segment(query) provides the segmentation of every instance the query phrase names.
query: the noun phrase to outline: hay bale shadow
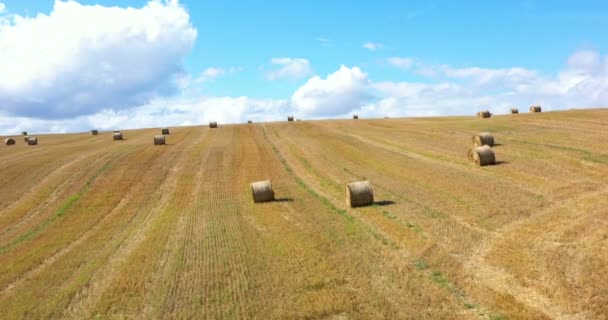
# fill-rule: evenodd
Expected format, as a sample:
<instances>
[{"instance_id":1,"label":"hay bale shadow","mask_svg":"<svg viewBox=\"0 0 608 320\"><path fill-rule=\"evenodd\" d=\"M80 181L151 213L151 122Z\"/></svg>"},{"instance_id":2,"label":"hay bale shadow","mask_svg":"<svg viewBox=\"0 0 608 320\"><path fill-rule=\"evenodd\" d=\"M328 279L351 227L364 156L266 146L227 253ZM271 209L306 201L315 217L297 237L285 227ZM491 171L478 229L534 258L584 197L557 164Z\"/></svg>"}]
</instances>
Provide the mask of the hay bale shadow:
<instances>
[{"instance_id":1,"label":"hay bale shadow","mask_svg":"<svg viewBox=\"0 0 608 320\"><path fill-rule=\"evenodd\" d=\"M509 164L509 162L505 161L497 161L492 165L499 166L497 165L502 165Z\"/></svg>"},{"instance_id":2,"label":"hay bale shadow","mask_svg":"<svg viewBox=\"0 0 608 320\"><path fill-rule=\"evenodd\" d=\"M377 206L387 206L391 205L396 204L396 202L387 200L382 200L384 201L375 201L373 204Z\"/></svg>"},{"instance_id":3,"label":"hay bale shadow","mask_svg":"<svg viewBox=\"0 0 608 320\"><path fill-rule=\"evenodd\" d=\"M295 200L292 198L277 198L272 201L274 202L280 202L278 203L285 202L292 202Z\"/></svg>"}]
</instances>

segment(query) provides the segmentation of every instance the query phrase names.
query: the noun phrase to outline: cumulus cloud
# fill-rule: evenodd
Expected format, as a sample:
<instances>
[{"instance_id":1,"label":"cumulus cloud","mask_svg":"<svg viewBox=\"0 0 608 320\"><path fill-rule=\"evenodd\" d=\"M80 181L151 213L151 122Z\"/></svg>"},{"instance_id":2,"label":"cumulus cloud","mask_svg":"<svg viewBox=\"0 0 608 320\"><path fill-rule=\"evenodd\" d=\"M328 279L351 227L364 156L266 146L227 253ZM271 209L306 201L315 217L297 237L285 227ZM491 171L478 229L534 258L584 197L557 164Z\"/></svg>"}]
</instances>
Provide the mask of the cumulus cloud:
<instances>
[{"instance_id":1,"label":"cumulus cloud","mask_svg":"<svg viewBox=\"0 0 608 320\"><path fill-rule=\"evenodd\" d=\"M381 99L367 106L367 113L391 112L403 115L426 115L434 113L443 115L464 114L471 114L480 109L488 109L496 113L505 113L510 106L526 107L533 104L542 104L545 110L607 106L608 102L608 58L603 57L596 51L578 51L569 57L564 68L553 75L544 75L535 70L520 67L504 68L489 68L473 67L457 68L446 65L431 65L415 60L408 64L410 71L427 78L426 82L382 82L373 84L373 88L380 93Z\"/></svg>"},{"instance_id":2,"label":"cumulus cloud","mask_svg":"<svg viewBox=\"0 0 608 320\"><path fill-rule=\"evenodd\" d=\"M279 69L273 70L266 73L266 77L268 80L291 79L298 79L310 75L312 72L309 61L307 59L297 58L274 58L270 60L272 64L280 67Z\"/></svg>"},{"instance_id":3,"label":"cumulus cloud","mask_svg":"<svg viewBox=\"0 0 608 320\"><path fill-rule=\"evenodd\" d=\"M98 110L94 114L58 119L36 119L24 116L9 115L0 108L0 133L14 134L23 130L35 132L71 132L92 129L133 128L203 124L215 119L221 123L243 122L249 119L256 121L282 120L289 113L305 119L345 117L355 112L363 117L457 115L472 115L480 109L488 109L496 114L507 113L510 107L515 106L524 109L533 104L541 104L544 110L552 110L582 107L600 107L608 105L608 58L595 51L580 51L567 58L563 68L552 74L544 74L535 70L518 67L504 68L458 67L443 64L435 65L425 64L415 59L402 71L424 77L419 81L372 81L361 68L342 66L325 77L314 76L294 91L290 99L254 99L247 97L219 97L183 94L174 96L155 98L134 108L126 109L108 107ZM201 75L218 76L229 73L231 68L207 68ZM430 72L425 76L421 71L424 67Z\"/></svg>"},{"instance_id":4,"label":"cumulus cloud","mask_svg":"<svg viewBox=\"0 0 608 320\"><path fill-rule=\"evenodd\" d=\"M1 2L0 3L0 14L4 12L6 8L5 4Z\"/></svg>"},{"instance_id":5,"label":"cumulus cloud","mask_svg":"<svg viewBox=\"0 0 608 320\"><path fill-rule=\"evenodd\" d=\"M92 129L108 130L117 129L131 129L166 126L178 126L206 124L210 121L217 121L222 124L231 123L241 123L247 120L262 121L276 121L283 118L289 111L289 104L287 100L275 99L253 99L246 97L197 97L193 98L173 97L171 98L157 98L144 105L135 108L119 110L105 109L91 115L86 115L65 119L39 119L14 116L0 117L0 132L7 134L16 134L24 130L35 133L49 133L80 132Z\"/></svg>"},{"instance_id":6,"label":"cumulus cloud","mask_svg":"<svg viewBox=\"0 0 608 320\"><path fill-rule=\"evenodd\" d=\"M365 42L367 43L362 44L362 47L370 51L375 51L384 47L384 45L380 43L369 42Z\"/></svg>"},{"instance_id":7,"label":"cumulus cloud","mask_svg":"<svg viewBox=\"0 0 608 320\"><path fill-rule=\"evenodd\" d=\"M291 103L296 112L303 115L322 116L333 116L347 113L350 110L356 109L365 103L369 100L368 89L369 80L368 82L367 74L357 67L350 68L342 65L339 70L329 75L324 79L317 76L311 78L306 83L296 90L291 99Z\"/></svg>"},{"instance_id":8,"label":"cumulus cloud","mask_svg":"<svg viewBox=\"0 0 608 320\"><path fill-rule=\"evenodd\" d=\"M191 25L187 11L174 0L168 1L152 0L141 8L125 8L81 5L77 2L56 0L50 15L39 14L32 18L15 15L5 16L0 24L0 103L5 113L15 116L54 119L92 114L104 109L121 110L144 104L154 98L176 92L184 75L182 60L190 51L198 33Z\"/></svg>"}]
</instances>

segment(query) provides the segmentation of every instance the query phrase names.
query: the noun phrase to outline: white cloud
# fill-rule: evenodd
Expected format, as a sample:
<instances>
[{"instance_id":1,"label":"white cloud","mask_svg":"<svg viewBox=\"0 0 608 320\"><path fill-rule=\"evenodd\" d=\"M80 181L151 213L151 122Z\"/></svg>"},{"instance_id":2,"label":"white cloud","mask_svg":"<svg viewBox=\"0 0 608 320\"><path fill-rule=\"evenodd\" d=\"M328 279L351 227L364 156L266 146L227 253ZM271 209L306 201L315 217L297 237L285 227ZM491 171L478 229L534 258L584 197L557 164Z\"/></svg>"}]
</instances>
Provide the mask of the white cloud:
<instances>
[{"instance_id":1,"label":"white cloud","mask_svg":"<svg viewBox=\"0 0 608 320\"><path fill-rule=\"evenodd\" d=\"M207 78L216 78L216 77L224 75L226 73L224 69L215 67L210 67L208 68L202 72L202 75Z\"/></svg>"},{"instance_id":2,"label":"white cloud","mask_svg":"<svg viewBox=\"0 0 608 320\"><path fill-rule=\"evenodd\" d=\"M368 42L367 42L363 44L362 47L371 51L375 51L384 47L384 45L380 43Z\"/></svg>"},{"instance_id":3,"label":"white cloud","mask_svg":"<svg viewBox=\"0 0 608 320\"><path fill-rule=\"evenodd\" d=\"M397 68L405 70L410 69L414 64L414 59L410 58L394 57L392 57L388 59L388 63Z\"/></svg>"},{"instance_id":4,"label":"white cloud","mask_svg":"<svg viewBox=\"0 0 608 320\"><path fill-rule=\"evenodd\" d=\"M209 67L201 72L199 76L194 78L188 75L183 80L180 87L183 89L187 88L193 85L193 84L197 84L210 81L227 75L234 74L240 72L245 69L241 67L233 67L235 66L227 68L215 67Z\"/></svg>"},{"instance_id":5,"label":"white cloud","mask_svg":"<svg viewBox=\"0 0 608 320\"><path fill-rule=\"evenodd\" d=\"M594 51L587 50L583 50L575 53L568 58L567 64L570 68L577 69L584 69L588 70L596 67L601 65L601 59L599 53Z\"/></svg>"},{"instance_id":6,"label":"white cloud","mask_svg":"<svg viewBox=\"0 0 608 320\"><path fill-rule=\"evenodd\" d=\"M5 11L6 7L4 3L0 2L0 13L3 13Z\"/></svg>"},{"instance_id":7,"label":"white cloud","mask_svg":"<svg viewBox=\"0 0 608 320\"><path fill-rule=\"evenodd\" d=\"M311 78L292 95L291 102L293 107L297 113L302 115L323 116L333 116L347 113L350 110L357 109L368 100L368 81L367 74L357 67L349 68L342 65L339 70L327 76L327 79L322 79L318 76Z\"/></svg>"},{"instance_id":8,"label":"white cloud","mask_svg":"<svg viewBox=\"0 0 608 320\"><path fill-rule=\"evenodd\" d=\"M193 46L197 33L190 23L188 12L175 1L149 1L143 8L125 8L81 5L77 2L56 0L51 14L39 14L34 17L9 16L0 21L0 102L5 112L12 115L45 118L61 118L92 114L104 109L120 110L143 104L153 98L175 92L184 76L182 61Z\"/></svg>"},{"instance_id":9,"label":"white cloud","mask_svg":"<svg viewBox=\"0 0 608 320\"><path fill-rule=\"evenodd\" d=\"M386 82L374 83L372 87L383 98L367 106L366 113L371 114L390 113L404 115L426 115L434 113L443 115L472 114L480 109L488 109L495 113L506 113L510 106L518 106L524 109L533 104L542 104L545 110L607 106L608 102L608 58L602 58L597 51L578 51L568 58L565 68L553 75L542 75L537 71L520 67L504 68L486 68L476 67L456 68L446 65L430 65L414 60L410 66L413 72L428 78L426 82Z\"/></svg>"},{"instance_id":10,"label":"white cloud","mask_svg":"<svg viewBox=\"0 0 608 320\"><path fill-rule=\"evenodd\" d=\"M130 129L167 126L178 126L206 124L210 121L217 121L221 124L245 122L250 119L257 122L264 121L276 121L284 118L289 111L289 104L287 100L269 99L253 99L246 97L209 97L181 98L175 97L173 98L159 98L139 107L117 111L109 109L102 110L92 115L80 116L67 119L36 119L24 117L0 117L0 131L4 134L16 134L24 130L34 133L49 133L80 132L92 129L108 130L117 129Z\"/></svg>"},{"instance_id":11,"label":"white cloud","mask_svg":"<svg viewBox=\"0 0 608 320\"><path fill-rule=\"evenodd\" d=\"M472 115L480 109L488 109L496 114L506 113L512 105L525 110L531 104L541 104L544 110L550 110L608 106L608 58L596 52L577 52L568 58L563 69L548 76L534 70L516 67L510 68L455 67L447 65L427 65L414 59L408 72L419 73L422 67L432 71L421 81L371 81L365 72L358 68L342 66L325 78L314 76L293 92L291 99L254 99L246 97L223 97L201 96L199 92L186 99L187 94L171 97L157 98L132 109L105 108L90 115L83 115L62 120L45 120L9 115L0 108L0 133L14 134L24 130L35 132L52 132L83 131L92 128L108 129L119 128L134 128L202 124L214 119L220 123L243 122L250 118L255 121L282 120L289 113L307 119L344 117L356 112L363 117L455 115ZM229 73L233 68L218 68L201 72L209 76Z\"/></svg>"},{"instance_id":12,"label":"white cloud","mask_svg":"<svg viewBox=\"0 0 608 320\"><path fill-rule=\"evenodd\" d=\"M273 58L270 62L274 65L280 66L280 68L266 73L266 77L268 80L291 79L298 79L310 75L312 72L309 61L305 59L299 58Z\"/></svg>"}]
</instances>

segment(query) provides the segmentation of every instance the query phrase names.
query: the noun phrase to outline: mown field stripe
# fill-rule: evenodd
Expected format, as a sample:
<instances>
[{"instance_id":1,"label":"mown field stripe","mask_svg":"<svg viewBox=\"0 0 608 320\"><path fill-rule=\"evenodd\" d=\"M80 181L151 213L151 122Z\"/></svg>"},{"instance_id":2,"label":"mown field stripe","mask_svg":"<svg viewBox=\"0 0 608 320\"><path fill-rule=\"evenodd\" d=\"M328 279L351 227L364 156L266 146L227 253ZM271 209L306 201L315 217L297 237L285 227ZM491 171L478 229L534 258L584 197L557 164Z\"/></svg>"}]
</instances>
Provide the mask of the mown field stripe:
<instances>
[{"instance_id":1,"label":"mown field stripe","mask_svg":"<svg viewBox=\"0 0 608 320\"><path fill-rule=\"evenodd\" d=\"M295 179L298 185L305 190L315 198L321 202L322 204L333 212L342 216L347 220L351 222L356 219L346 211L337 207L328 199L324 197L306 184L293 170L286 160L281 154L273 142L268 138L265 127L261 127L263 128L263 135L265 139L269 144L277 157L282 164L284 168L291 177Z\"/></svg>"},{"instance_id":2,"label":"mown field stripe","mask_svg":"<svg viewBox=\"0 0 608 320\"><path fill-rule=\"evenodd\" d=\"M7 244L0 247L0 254L4 253L21 243L30 239L48 226L53 222L64 215L68 210L74 206L89 189L93 182L104 172L111 168L114 161L118 156L116 156L112 159L111 159L99 169L95 173L92 177L88 179L82 189L78 192L69 196L55 212L55 213L48 218L36 227L23 234Z\"/></svg>"}]
</instances>

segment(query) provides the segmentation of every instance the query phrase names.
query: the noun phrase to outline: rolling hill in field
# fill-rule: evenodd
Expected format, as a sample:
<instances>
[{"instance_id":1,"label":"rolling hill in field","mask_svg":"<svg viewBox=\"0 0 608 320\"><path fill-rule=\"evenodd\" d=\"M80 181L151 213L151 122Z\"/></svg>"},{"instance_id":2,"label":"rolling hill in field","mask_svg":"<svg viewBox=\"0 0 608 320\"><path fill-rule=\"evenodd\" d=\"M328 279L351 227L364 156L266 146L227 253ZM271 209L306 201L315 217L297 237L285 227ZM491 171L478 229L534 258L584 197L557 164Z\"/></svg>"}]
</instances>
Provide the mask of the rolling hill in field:
<instances>
[{"instance_id":1,"label":"rolling hill in field","mask_svg":"<svg viewBox=\"0 0 608 320\"><path fill-rule=\"evenodd\" d=\"M497 116L487 119L464 117L284 122L172 128L164 147L151 143L160 129L124 130L125 141L112 141L112 133L88 134L38 135L38 146L27 146L19 136L15 146L0 146L0 319L174 318L194 319L608 319L608 109ZM494 133L497 165L477 167L466 159L472 135L483 130ZM345 183L370 179L376 202L372 206L353 209L345 204ZM249 182L271 179L278 201L254 205Z\"/></svg>"}]
</instances>

